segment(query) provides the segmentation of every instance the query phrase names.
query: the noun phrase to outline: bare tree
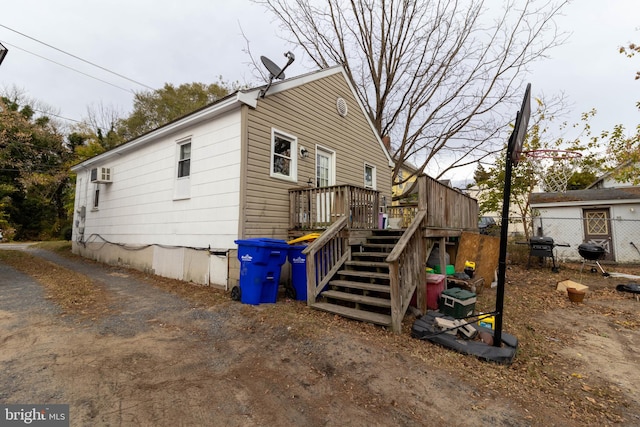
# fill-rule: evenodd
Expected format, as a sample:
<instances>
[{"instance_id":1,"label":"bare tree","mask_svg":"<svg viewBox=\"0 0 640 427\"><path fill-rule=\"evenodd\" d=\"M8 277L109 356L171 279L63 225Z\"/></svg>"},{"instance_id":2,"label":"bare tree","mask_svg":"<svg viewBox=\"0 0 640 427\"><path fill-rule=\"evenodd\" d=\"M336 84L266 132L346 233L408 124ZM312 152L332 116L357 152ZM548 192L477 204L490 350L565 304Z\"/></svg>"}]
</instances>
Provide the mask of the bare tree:
<instances>
[{"instance_id":1,"label":"bare tree","mask_svg":"<svg viewBox=\"0 0 640 427\"><path fill-rule=\"evenodd\" d=\"M393 155L396 161L393 177L396 182L403 163L413 164L418 175L437 166L437 177L450 170L477 162L500 149L505 139L504 131L516 115L511 108L521 100L522 75L530 64L564 41L564 36L556 27L554 20L568 1L507 0L499 10L495 10L496 1L486 5L483 0L325 0L312 2L308 0L253 0L263 5L275 15L290 42L300 46L315 65L321 68L343 64L380 135L391 137ZM402 182L408 181L412 176L405 176Z\"/></svg>"}]
</instances>

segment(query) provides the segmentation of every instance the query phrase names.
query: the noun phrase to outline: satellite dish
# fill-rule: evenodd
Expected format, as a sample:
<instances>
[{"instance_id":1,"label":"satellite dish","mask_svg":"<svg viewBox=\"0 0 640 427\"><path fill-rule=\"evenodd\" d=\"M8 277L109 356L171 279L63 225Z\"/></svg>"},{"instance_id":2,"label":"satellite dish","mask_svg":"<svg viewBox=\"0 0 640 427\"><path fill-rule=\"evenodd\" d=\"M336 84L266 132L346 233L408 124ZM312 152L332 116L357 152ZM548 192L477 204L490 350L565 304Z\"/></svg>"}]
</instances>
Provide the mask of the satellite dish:
<instances>
[{"instance_id":1,"label":"satellite dish","mask_svg":"<svg viewBox=\"0 0 640 427\"><path fill-rule=\"evenodd\" d=\"M285 57L288 58L288 62L282 69L279 67L272 61L268 58L264 56L260 57L263 64L270 74L269 82L265 89L260 92L260 97L264 98L274 79L284 79L285 77L284 70L290 65L294 62L295 58L294 54L289 51L284 54Z\"/></svg>"},{"instance_id":2,"label":"satellite dish","mask_svg":"<svg viewBox=\"0 0 640 427\"><path fill-rule=\"evenodd\" d=\"M263 64L270 74L270 78L273 79L283 79L285 78L285 74L284 74L282 69L279 67L272 61L268 58L264 56L261 56L260 58Z\"/></svg>"}]
</instances>

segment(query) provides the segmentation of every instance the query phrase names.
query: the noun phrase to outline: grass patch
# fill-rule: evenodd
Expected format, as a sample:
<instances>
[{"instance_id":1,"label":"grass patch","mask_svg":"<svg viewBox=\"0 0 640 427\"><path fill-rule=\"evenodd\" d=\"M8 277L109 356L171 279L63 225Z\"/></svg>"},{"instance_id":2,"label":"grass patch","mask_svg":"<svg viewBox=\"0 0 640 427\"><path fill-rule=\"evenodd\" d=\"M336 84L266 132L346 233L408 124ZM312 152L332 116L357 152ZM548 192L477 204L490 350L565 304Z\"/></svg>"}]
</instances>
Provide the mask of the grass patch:
<instances>
[{"instance_id":1,"label":"grass patch","mask_svg":"<svg viewBox=\"0 0 640 427\"><path fill-rule=\"evenodd\" d=\"M48 250L52 252L59 253L70 253L71 251L72 245L71 241L61 241L52 241L38 242L31 247Z\"/></svg>"}]
</instances>

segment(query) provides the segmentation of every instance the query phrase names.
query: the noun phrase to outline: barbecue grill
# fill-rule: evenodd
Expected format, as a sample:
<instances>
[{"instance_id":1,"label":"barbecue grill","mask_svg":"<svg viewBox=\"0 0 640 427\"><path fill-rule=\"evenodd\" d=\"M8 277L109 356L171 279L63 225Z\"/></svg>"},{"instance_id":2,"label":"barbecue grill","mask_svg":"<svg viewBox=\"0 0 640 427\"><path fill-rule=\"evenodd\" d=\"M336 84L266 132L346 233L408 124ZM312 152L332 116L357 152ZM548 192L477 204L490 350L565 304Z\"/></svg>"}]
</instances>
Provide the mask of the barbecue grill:
<instances>
[{"instance_id":1,"label":"barbecue grill","mask_svg":"<svg viewBox=\"0 0 640 427\"><path fill-rule=\"evenodd\" d=\"M583 261L581 269L581 273L587 261L591 261L595 263L602 273L603 276L607 277L609 275L602 267L599 262L606 254L604 247L596 244L587 243L583 243L578 246L578 250L579 254L583 257ZM591 267L591 272L595 273L597 271L595 267Z\"/></svg>"},{"instance_id":2,"label":"barbecue grill","mask_svg":"<svg viewBox=\"0 0 640 427\"><path fill-rule=\"evenodd\" d=\"M529 240L529 249L530 247L527 269L530 265L531 257L535 256L540 258L541 265L545 258L551 258L553 264L552 269L553 272L558 272L558 268L556 265L554 252L553 250L555 246L569 246L567 245L558 245L554 244L554 240L550 237L540 236L532 236Z\"/></svg>"}]
</instances>

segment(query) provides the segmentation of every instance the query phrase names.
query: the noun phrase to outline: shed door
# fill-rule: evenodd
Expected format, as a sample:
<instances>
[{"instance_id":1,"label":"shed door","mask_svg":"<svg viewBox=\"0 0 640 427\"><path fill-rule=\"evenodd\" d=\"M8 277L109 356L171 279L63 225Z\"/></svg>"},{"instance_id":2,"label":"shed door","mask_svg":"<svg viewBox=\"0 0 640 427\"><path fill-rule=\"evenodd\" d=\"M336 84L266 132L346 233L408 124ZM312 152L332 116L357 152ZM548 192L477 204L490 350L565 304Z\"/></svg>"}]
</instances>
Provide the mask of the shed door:
<instances>
[{"instance_id":1,"label":"shed door","mask_svg":"<svg viewBox=\"0 0 640 427\"><path fill-rule=\"evenodd\" d=\"M584 238L585 242L599 245L605 249L605 255L604 260L614 261L615 259L613 248L610 214L609 208L602 208L598 209L583 209L584 227Z\"/></svg>"}]
</instances>

